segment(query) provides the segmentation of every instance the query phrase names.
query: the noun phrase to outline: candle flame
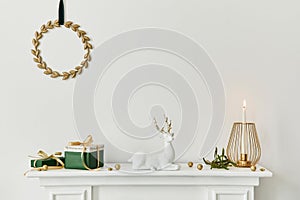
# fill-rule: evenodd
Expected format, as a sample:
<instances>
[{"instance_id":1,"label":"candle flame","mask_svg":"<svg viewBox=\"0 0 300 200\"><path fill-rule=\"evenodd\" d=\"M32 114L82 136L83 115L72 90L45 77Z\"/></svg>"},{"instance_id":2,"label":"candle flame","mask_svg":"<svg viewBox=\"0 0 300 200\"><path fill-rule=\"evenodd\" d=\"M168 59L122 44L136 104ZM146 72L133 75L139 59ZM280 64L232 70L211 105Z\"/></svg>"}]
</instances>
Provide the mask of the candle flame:
<instances>
[{"instance_id":1,"label":"candle flame","mask_svg":"<svg viewBox=\"0 0 300 200\"><path fill-rule=\"evenodd\" d=\"M246 108L246 100L244 98L243 103L243 108Z\"/></svg>"}]
</instances>

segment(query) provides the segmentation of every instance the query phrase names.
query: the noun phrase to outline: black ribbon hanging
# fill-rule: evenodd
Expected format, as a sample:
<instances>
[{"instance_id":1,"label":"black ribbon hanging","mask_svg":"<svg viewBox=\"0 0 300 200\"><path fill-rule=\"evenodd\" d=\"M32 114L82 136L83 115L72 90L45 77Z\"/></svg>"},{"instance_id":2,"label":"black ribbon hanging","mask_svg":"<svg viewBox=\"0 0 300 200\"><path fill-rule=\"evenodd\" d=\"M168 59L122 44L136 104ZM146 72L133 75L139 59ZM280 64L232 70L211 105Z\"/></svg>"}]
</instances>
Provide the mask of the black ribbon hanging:
<instances>
[{"instance_id":1,"label":"black ribbon hanging","mask_svg":"<svg viewBox=\"0 0 300 200\"><path fill-rule=\"evenodd\" d=\"M64 17L65 19L64 12L64 5L63 0L60 0L59 5L58 16L58 20L60 25L64 25L64 19L65 21Z\"/></svg>"}]
</instances>

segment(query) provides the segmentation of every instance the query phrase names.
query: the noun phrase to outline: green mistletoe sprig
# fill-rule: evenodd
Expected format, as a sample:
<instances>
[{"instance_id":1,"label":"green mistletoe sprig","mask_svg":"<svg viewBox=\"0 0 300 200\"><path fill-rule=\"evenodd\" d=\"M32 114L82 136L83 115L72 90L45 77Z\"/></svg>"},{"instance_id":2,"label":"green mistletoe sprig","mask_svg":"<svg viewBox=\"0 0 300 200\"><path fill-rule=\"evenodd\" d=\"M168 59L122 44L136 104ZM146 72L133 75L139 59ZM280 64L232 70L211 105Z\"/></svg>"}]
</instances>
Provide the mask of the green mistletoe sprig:
<instances>
[{"instance_id":1,"label":"green mistletoe sprig","mask_svg":"<svg viewBox=\"0 0 300 200\"><path fill-rule=\"evenodd\" d=\"M209 168L213 169L212 168L224 169L228 170L229 169L228 167L232 166L236 166L236 163L233 162L229 160L225 154L225 151L223 147L222 152L222 154L220 155L217 154L218 151L216 146L214 156L214 160L210 162L208 159L207 161L204 157L203 159L205 163L206 164L212 166Z\"/></svg>"}]
</instances>

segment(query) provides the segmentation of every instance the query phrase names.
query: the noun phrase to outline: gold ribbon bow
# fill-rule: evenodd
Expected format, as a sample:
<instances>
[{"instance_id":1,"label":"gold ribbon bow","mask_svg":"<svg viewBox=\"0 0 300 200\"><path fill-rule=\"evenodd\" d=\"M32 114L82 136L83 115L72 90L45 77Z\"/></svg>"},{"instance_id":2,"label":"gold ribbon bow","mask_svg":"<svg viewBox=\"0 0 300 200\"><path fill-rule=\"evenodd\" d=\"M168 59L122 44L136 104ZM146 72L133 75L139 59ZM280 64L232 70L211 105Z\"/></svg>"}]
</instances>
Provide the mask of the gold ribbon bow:
<instances>
[{"instance_id":1,"label":"gold ribbon bow","mask_svg":"<svg viewBox=\"0 0 300 200\"><path fill-rule=\"evenodd\" d=\"M92 136L90 135L89 134L83 142L78 141L74 142L69 142L68 145L71 146L79 146L81 145L86 147L87 146L91 146L93 142Z\"/></svg>"},{"instance_id":2,"label":"gold ribbon bow","mask_svg":"<svg viewBox=\"0 0 300 200\"><path fill-rule=\"evenodd\" d=\"M63 160L62 162L58 157L54 156L57 154L53 154L49 155L42 150L39 150L37 154L38 154L39 157L32 156L28 156L35 159L33 166L34 164L34 168L36 168L36 163L38 160L42 160L53 159L57 161L63 168L64 166Z\"/></svg>"}]
</instances>

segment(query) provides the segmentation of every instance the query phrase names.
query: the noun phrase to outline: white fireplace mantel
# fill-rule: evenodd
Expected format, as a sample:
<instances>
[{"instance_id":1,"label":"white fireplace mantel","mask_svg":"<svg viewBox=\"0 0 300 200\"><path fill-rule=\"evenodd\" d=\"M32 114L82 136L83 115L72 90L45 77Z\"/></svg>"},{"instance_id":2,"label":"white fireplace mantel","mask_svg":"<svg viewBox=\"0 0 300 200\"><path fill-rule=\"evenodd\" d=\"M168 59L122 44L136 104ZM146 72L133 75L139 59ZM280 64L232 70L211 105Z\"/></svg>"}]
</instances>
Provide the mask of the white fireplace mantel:
<instances>
[{"instance_id":1,"label":"white fireplace mantel","mask_svg":"<svg viewBox=\"0 0 300 200\"><path fill-rule=\"evenodd\" d=\"M248 168L230 168L230 170L218 169L210 169L209 166L204 166L203 170L199 171L196 167L190 168L184 163L179 171L161 171L153 172L147 171L143 172L139 171L134 173L131 169L129 164L121 164L121 171L109 171L105 169L98 171L72 170L67 169L46 171L32 171L27 174L27 178L39 178L41 186L46 188L50 195L50 200L115 200L119 199L142 200L150 200L168 199L177 200L188 199L215 200L254 200L254 187L259 185L259 179L265 177L271 177L272 173L268 170L260 171L261 166L257 166L255 173ZM114 166L114 164L108 164L105 166Z\"/></svg>"}]
</instances>

